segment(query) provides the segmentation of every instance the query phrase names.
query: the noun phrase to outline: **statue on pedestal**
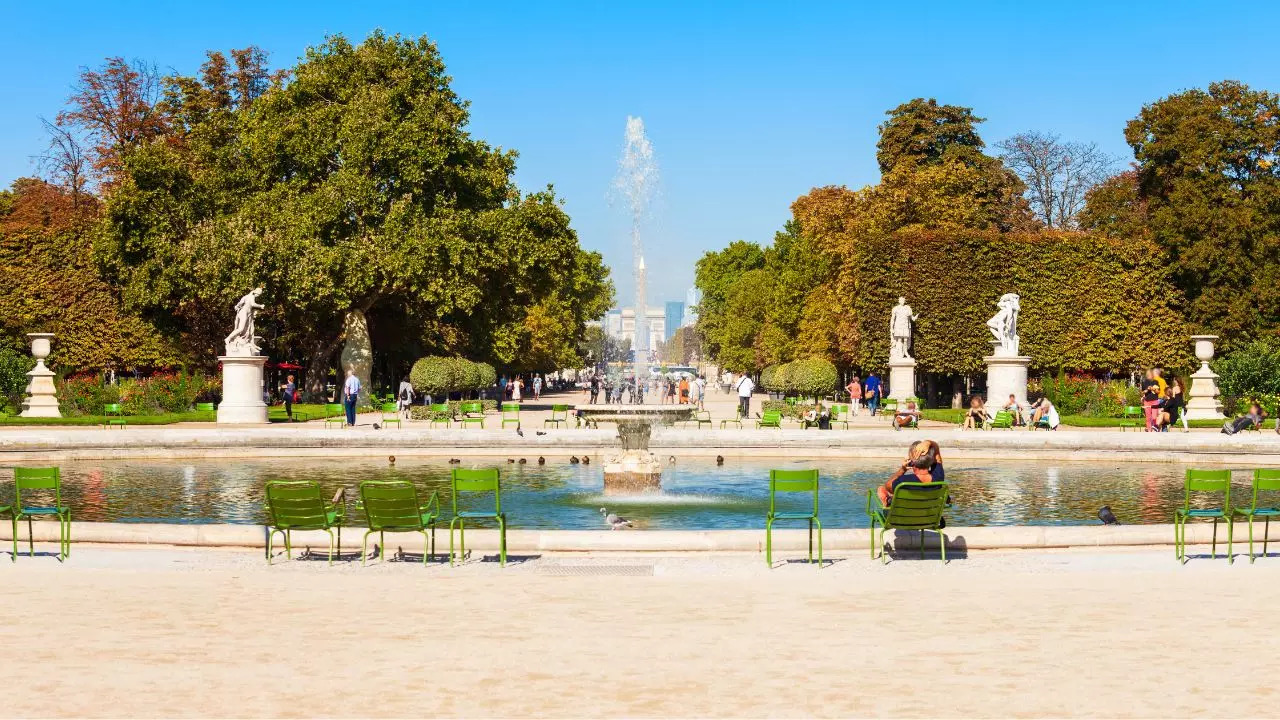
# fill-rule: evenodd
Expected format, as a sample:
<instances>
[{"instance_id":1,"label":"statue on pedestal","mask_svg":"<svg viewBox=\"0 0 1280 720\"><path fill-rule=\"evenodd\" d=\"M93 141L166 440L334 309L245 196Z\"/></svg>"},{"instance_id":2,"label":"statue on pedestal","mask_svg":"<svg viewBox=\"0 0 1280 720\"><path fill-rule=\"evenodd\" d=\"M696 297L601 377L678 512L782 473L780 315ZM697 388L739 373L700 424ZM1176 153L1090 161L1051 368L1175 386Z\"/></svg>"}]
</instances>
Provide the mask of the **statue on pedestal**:
<instances>
[{"instance_id":1,"label":"statue on pedestal","mask_svg":"<svg viewBox=\"0 0 1280 720\"><path fill-rule=\"evenodd\" d=\"M906 304L905 297L898 297L898 304L892 309L890 326L891 342L890 360L910 359L910 348L912 329L912 323L918 319L918 315L914 314L912 308Z\"/></svg>"},{"instance_id":2,"label":"statue on pedestal","mask_svg":"<svg viewBox=\"0 0 1280 720\"><path fill-rule=\"evenodd\" d=\"M1019 352L1019 340L1017 323L1020 310L1020 296L1015 293L1007 293L998 300L998 313L985 323L994 336L995 355L1017 356Z\"/></svg>"},{"instance_id":3,"label":"statue on pedestal","mask_svg":"<svg viewBox=\"0 0 1280 720\"><path fill-rule=\"evenodd\" d=\"M236 315L233 330L224 340L227 356L255 356L260 354L260 349L256 343L257 337L255 333L255 317L256 311L265 307L257 303L257 299L262 292L262 287L257 287L239 299L235 306Z\"/></svg>"}]
</instances>

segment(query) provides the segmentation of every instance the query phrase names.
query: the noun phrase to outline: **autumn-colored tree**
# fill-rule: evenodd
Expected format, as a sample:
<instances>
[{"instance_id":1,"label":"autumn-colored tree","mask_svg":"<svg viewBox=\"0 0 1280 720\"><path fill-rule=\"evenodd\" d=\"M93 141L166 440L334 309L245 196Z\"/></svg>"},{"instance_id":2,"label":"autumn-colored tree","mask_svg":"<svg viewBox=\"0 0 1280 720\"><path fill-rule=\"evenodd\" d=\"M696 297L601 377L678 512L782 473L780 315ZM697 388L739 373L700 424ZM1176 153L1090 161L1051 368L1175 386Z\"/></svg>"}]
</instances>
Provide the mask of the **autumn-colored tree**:
<instances>
[{"instance_id":1,"label":"autumn-colored tree","mask_svg":"<svg viewBox=\"0 0 1280 720\"><path fill-rule=\"evenodd\" d=\"M882 174L887 174L906 161L918 166L939 164L949 159L970 161L979 156L985 145L975 129L984 119L975 116L970 108L950 105L941 105L934 99L916 98L887 112L889 119L879 126L880 137L877 143L877 160Z\"/></svg>"},{"instance_id":2,"label":"autumn-colored tree","mask_svg":"<svg viewBox=\"0 0 1280 720\"><path fill-rule=\"evenodd\" d=\"M91 144L89 155L100 180L110 184L118 179L125 154L166 132L168 127L167 117L156 108L161 95L161 77L155 66L142 61L128 62L120 56L107 59L100 69L83 68L68 103L68 108L57 115L56 125L83 133Z\"/></svg>"}]
</instances>

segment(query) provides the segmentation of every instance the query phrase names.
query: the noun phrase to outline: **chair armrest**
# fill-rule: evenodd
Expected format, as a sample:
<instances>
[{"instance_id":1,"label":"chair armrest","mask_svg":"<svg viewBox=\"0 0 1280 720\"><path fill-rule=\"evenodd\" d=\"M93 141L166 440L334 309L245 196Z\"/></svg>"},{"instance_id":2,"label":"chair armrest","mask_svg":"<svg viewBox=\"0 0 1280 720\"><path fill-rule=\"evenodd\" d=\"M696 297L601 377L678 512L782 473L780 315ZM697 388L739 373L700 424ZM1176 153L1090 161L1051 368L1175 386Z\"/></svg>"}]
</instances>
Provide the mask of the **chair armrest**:
<instances>
[{"instance_id":1,"label":"chair armrest","mask_svg":"<svg viewBox=\"0 0 1280 720\"><path fill-rule=\"evenodd\" d=\"M346 487L340 487L335 493L331 501L331 504L336 505L340 504L345 504Z\"/></svg>"},{"instance_id":2,"label":"chair armrest","mask_svg":"<svg viewBox=\"0 0 1280 720\"><path fill-rule=\"evenodd\" d=\"M440 516L440 509L439 490L433 491L426 504L425 504L419 508L421 512L426 512L430 511L434 508L432 512L433 516L438 517Z\"/></svg>"}]
</instances>

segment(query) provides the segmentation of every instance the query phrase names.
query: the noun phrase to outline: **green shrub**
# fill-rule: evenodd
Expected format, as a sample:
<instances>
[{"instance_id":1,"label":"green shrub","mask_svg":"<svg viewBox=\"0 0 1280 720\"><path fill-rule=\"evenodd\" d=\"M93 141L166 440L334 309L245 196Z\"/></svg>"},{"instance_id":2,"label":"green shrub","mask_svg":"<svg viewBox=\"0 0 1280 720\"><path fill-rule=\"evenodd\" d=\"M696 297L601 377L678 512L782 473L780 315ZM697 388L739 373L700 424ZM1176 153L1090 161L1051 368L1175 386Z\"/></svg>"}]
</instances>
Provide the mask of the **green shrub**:
<instances>
[{"instance_id":1,"label":"green shrub","mask_svg":"<svg viewBox=\"0 0 1280 720\"><path fill-rule=\"evenodd\" d=\"M1280 338L1262 338L1250 343L1214 362L1213 369L1220 377L1217 384L1223 395L1241 397L1265 394L1280 395Z\"/></svg>"},{"instance_id":2,"label":"green shrub","mask_svg":"<svg viewBox=\"0 0 1280 720\"><path fill-rule=\"evenodd\" d=\"M1120 417L1126 406L1136 406L1141 404L1140 389L1122 381L1102 381L1086 376L1060 374L1056 377L1048 376L1028 384L1032 394L1044 393L1055 406L1061 415L1074 415L1099 418Z\"/></svg>"},{"instance_id":3,"label":"green shrub","mask_svg":"<svg viewBox=\"0 0 1280 720\"><path fill-rule=\"evenodd\" d=\"M478 370L479 379L476 388L483 389L491 387L495 385L497 381L497 376L496 369L491 364L485 363L476 363Z\"/></svg>"},{"instance_id":4,"label":"green shrub","mask_svg":"<svg viewBox=\"0 0 1280 720\"><path fill-rule=\"evenodd\" d=\"M65 379L58 390L60 408L66 416L103 414L105 404L120 403L122 414L137 416L187 412L198 402L210 401L217 402L220 397L221 379L198 373L177 372L173 373L161 373L145 379L120 379L117 384L106 384L101 376L83 376Z\"/></svg>"},{"instance_id":5,"label":"green shrub","mask_svg":"<svg viewBox=\"0 0 1280 720\"><path fill-rule=\"evenodd\" d=\"M429 406L419 405L414 405L410 407L410 418L416 420L426 420L431 419L431 412ZM481 401L483 409L487 413L496 412L498 408L497 400L486 399ZM457 417L460 413L460 406L462 401L448 401L450 417ZM473 400L468 402L477 402Z\"/></svg>"},{"instance_id":6,"label":"green shrub","mask_svg":"<svg viewBox=\"0 0 1280 720\"><path fill-rule=\"evenodd\" d=\"M13 348L3 347L0 351L0 408L6 407L16 410L21 404L28 380L26 373L35 366L34 360Z\"/></svg>"},{"instance_id":7,"label":"green shrub","mask_svg":"<svg viewBox=\"0 0 1280 720\"><path fill-rule=\"evenodd\" d=\"M765 367L760 374L760 386L767 391L776 392L785 392L784 388L777 384L778 376L778 372L781 366L776 364Z\"/></svg>"},{"instance_id":8,"label":"green shrub","mask_svg":"<svg viewBox=\"0 0 1280 720\"><path fill-rule=\"evenodd\" d=\"M415 391L421 393L435 395L442 395L452 391L458 383L455 375L456 367L451 358L435 356L429 356L419 359L410 370L410 381Z\"/></svg>"},{"instance_id":9,"label":"green shrub","mask_svg":"<svg viewBox=\"0 0 1280 720\"><path fill-rule=\"evenodd\" d=\"M807 358L788 363L786 372L788 391L803 397L820 397L833 392L838 381L838 373L833 363L827 360L819 358Z\"/></svg>"}]
</instances>

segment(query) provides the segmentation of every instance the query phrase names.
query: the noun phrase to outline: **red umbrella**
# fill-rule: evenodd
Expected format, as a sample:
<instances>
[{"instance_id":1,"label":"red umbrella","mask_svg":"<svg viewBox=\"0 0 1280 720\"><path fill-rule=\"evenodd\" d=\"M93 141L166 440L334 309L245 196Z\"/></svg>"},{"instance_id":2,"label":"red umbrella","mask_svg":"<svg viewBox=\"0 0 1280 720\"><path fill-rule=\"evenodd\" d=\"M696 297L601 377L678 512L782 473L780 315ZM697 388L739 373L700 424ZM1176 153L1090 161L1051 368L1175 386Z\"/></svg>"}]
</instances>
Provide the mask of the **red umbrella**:
<instances>
[{"instance_id":1,"label":"red umbrella","mask_svg":"<svg viewBox=\"0 0 1280 720\"><path fill-rule=\"evenodd\" d=\"M302 366L295 364L287 362L280 362L275 367L279 369L292 370L298 370L302 369Z\"/></svg>"}]
</instances>

